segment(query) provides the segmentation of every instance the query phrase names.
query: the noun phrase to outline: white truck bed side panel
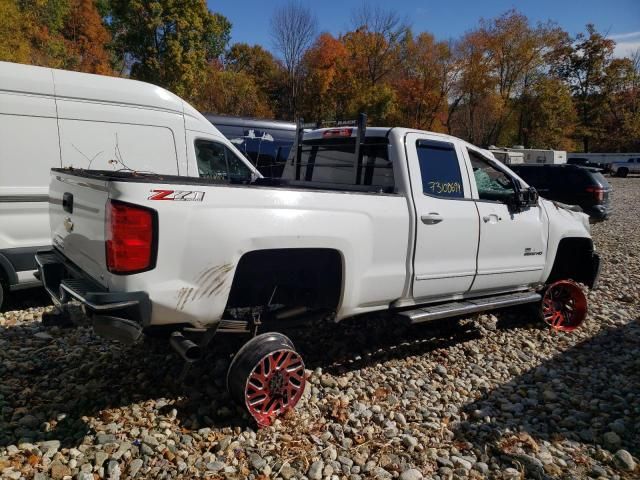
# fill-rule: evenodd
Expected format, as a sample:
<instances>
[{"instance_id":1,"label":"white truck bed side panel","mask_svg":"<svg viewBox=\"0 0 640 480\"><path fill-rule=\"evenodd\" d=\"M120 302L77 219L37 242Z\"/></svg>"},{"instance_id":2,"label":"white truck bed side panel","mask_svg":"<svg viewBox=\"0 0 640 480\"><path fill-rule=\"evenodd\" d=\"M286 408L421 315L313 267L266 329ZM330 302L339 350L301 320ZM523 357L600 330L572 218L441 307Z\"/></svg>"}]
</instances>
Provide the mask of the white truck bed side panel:
<instances>
[{"instance_id":1,"label":"white truck bed side panel","mask_svg":"<svg viewBox=\"0 0 640 480\"><path fill-rule=\"evenodd\" d=\"M212 323L220 319L225 307L236 267L243 254L255 250L293 248L333 248L341 253L345 271L343 296L338 314L339 318L384 307L402 295L406 275L405 260L408 242L409 219L405 197L397 195L379 195L302 191L255 187L233 187L189 186L118 182L113 184L113 198L159 209L159 238L157 267L152 271L130 276L110 275L108 284L115 291L147 290L153 303L152 325L180 321L199 324ZM204 200L199 202L147 200L152 189L184 189L205 191ZM217 269L225 273L216 278L221 283L214 296L207 293L209 283L204 284L205 273Z\"/></svg>"}]
</instances>

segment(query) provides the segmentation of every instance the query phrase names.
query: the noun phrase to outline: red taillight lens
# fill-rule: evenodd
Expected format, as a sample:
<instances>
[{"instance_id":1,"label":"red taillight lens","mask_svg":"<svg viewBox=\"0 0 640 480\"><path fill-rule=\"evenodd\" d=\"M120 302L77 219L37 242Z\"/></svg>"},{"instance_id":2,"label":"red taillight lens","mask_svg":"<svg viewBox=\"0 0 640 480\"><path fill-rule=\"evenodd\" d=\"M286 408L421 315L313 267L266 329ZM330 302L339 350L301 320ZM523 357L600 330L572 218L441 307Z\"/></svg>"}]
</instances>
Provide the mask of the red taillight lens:
<instances>
[{"instance_id":1,"label":"red taillight lens","mask_svg":"<svg viewBox=\"0 0 640 480\"><path fill-rule=\"evenodd\" d=\"M603 188L597 187L586 187L586 192L592 193L593 196L596 201L602 202L604 199L605 194L605 190Z\"/></svg>"},{"instance_id":2,"label":"red taillight lens","mask_svg":"<svg viewBox=\"0 0 640 480\"><path fill-rule=\"evenodd\" d=\"M340 128L338 129L332 129L326 130L323 134L323 138L340 137L351 137L353 132L353 128Z\"/></svg>"},{"instance_id":3,"label":"red taillight lens","mask_svg":"<svg viewBox=\"0 0 640 480\"><path fill-rule=\"evenodd\" d=\"M106 253L107 267L110 272L118 274L128 274L140 272L153 268L155 261L155 248L156 214L153 210L117 201L110 201L107 206L106 237Z\"/></svg>"}]
</instances>

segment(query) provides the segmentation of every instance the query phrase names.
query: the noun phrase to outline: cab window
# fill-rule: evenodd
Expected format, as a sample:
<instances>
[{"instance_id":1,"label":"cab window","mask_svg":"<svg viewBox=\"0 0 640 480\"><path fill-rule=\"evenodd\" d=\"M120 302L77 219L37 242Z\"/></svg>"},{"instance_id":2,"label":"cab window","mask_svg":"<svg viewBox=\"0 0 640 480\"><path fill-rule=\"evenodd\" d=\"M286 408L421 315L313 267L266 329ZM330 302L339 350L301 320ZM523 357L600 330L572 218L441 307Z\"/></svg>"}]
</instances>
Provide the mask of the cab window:
<instances>
[{"instance_id":1,"label":"cab window","mask_svg":"<svg viewBox=\"0 0 640 480\"><path fill-rule=\"evenodd\" d=\"M460 166L453 143L428 140L418 140L416 144L423 189L423 193L427 195L446 198L463 198L464 194Z\"/></svg>"},{"instance_id":2,"label":"cab window","mask_svg":"<svg viewBox=\"0 0 640 480\"><path fill-rule=\"evenodd\" d=\"M498 201L504 203L508 203L513 199L516 192L513 179L504 172L494 166L482 156L473 150L468 149L468 153L470 158L479 197L481 200Z\"/></svg>"},{"instance_id":3,"label":"cab window","mask_svg":"<svg viewBox=\"0 0 640 480\"><path fill-rule=\"evenodd\" d=\"M204 140L197 140L195 143L195 149L199 174L203 178L225 181L232 183L250 183L252 178L250 169L228 148L220 143Z\"/></svg>"}]
</instances>

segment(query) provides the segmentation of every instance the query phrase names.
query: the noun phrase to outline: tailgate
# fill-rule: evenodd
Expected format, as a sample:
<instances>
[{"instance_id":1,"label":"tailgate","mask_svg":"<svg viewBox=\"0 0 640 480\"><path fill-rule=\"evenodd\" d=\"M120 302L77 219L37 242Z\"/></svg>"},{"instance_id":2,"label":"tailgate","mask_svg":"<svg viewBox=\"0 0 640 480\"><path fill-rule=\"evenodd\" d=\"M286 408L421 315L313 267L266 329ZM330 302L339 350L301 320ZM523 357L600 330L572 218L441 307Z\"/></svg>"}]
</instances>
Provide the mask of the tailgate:
<instances>
[{"instance_id":1,"label":"tailgate","mask_svg":"<svg viewBox=\"0 0 640 480\"><path fill-rule=\"evenodd\" d=\"M109 181L77 175L70 171L65 173L58 170L52 170L50 183L49 198L50 225L53 245L64 254L66 258L72 262L102 285L106 285L105 236L105 210L109 195Z\"/></svg>"}]
</instances>

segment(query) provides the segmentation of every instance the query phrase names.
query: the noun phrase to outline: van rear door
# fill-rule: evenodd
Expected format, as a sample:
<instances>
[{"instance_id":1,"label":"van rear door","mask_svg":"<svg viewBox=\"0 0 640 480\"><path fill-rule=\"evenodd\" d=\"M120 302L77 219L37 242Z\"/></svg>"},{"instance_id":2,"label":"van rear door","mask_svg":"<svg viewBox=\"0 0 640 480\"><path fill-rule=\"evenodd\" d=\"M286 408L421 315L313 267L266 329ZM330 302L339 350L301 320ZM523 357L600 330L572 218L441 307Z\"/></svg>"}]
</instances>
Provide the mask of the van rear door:
<instances>
[{"instance_id":1,"label":"van rear door","mask_svg":"<svg viewBox=\"0 0 640 480\"><path fill-rule=\"evenodd\" d=\"M75 264L100 284L106 287L105 218L105 211L109 196L109 182L104 180L75 175L73 171L65 172L61 170L53 169L51 173L49 200L50 225L53 245L64 254L66 258Z\"/></svg>"}]
</instances>

